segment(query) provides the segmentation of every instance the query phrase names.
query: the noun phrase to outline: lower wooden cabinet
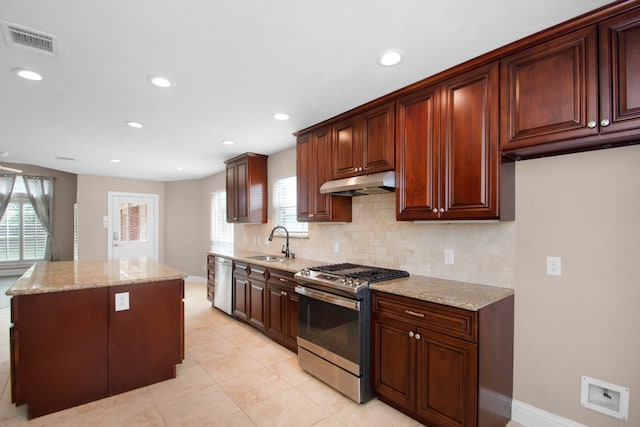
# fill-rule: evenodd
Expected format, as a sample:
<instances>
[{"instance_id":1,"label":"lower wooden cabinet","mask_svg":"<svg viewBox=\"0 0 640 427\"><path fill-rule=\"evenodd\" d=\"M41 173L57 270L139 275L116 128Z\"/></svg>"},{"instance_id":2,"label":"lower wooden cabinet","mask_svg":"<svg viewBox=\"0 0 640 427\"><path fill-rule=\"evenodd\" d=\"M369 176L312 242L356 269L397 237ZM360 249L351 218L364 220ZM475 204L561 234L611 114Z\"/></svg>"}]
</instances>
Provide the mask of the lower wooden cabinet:
<instances>
[{"instance_id":1,"label":"lower wooden cabinet","mask_svg":"<svg viewBox=\"0 0 640 427\"><path fill-rule=\"evenodd\" d=\"M372 380L379 399L429 426L506 426L511 416L513 349L513 295L475 312L373 291Z\"/></svg>"},{"instance_id":2,"label":"lower wooden cabinet","mask_svg":"<svg viewBox=\"0 0 640 427\"><path fill-rule=\"evenodd\" d=\"M295 289L296 283L293 277L293 273L279 270L273 270L269 269L269 279L267 283L266 301L267 311L267 315L266 332L269 337L293 351L297 352L297 327L298 299Z\"/></svg>"},{"instance_id":3,"label":"lower wooden cabinet","mask_svg":"<svg viewBox=\"0 0 640 427\"><path fill-rule=\"evenodd\" d=\"M243 321L263 332L273 340L297 353L297 327L298 299L295 290L296 283L293 277L294 273L241 262L235 261L233 273L233 316L239 320Z\"/></svg>"},{"instance_id":4,"label":"lower wooden cabinet","mask_svg":"<svg viewBox=\"0 0 640 427\"><path fill-rule=\"evenodd\" d=\"M266 268L259 266L238 262L234 262L233 283L233 315L237 318L244 321L261 330L265 331L265 299L266 281L268 277L268 272Z\"/></svg>"}]
</instances>

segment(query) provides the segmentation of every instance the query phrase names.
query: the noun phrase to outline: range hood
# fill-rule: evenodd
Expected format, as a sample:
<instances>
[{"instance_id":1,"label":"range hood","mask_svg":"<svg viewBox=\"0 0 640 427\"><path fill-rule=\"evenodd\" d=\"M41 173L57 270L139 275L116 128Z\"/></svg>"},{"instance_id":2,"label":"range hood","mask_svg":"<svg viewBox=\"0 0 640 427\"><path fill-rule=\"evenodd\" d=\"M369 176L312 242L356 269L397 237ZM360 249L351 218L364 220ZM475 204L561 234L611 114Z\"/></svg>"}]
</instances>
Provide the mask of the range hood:
<instances>
[{"instance_id":1,"label":"range hood","mask_svg":"<svg viewBox=\"0 0 640 427\"><path fill-rule=\"evenodd\" d=\"M345 196L355 196L377 194L381 194L395 191L395 171L389 171L373 174L353 177L329 181L325 182L320 188L320 193L325 194L331 194Z\"/></svg>"}]
</instances>

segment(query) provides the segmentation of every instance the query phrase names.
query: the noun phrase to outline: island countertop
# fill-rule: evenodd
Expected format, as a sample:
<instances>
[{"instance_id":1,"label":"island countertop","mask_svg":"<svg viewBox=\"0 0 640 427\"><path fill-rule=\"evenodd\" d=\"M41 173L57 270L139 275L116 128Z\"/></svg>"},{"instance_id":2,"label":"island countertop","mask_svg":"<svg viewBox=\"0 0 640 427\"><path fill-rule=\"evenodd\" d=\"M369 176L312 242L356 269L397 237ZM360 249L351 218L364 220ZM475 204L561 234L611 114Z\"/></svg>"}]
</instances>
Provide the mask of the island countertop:
<instances>
[{"instance_id":1,"label":"island countertop","mask_svg":"<svg viewBox=\"0 0 640 427\"><path fill-rule=\"evenodd\" d=\"M170 267L145 258L131 258L128 259L65 261L37 262L28 269L5 294L14 296L95 288L187 278L187 274Z\"/></svg>"}]
</instances>

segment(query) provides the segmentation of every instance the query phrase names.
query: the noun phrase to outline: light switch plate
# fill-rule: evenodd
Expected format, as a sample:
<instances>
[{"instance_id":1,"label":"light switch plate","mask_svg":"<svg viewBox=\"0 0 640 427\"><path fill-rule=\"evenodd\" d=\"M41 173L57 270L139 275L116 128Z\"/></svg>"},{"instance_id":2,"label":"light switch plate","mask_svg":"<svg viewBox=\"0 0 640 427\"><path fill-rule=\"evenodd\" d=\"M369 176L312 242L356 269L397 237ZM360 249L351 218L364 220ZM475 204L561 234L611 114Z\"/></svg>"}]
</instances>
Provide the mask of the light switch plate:
<instances>
[{"instance_id":1,"label":"light switch plate","mask_svg":"<svg viewBox=\"0 0 640 427\"><path fill-rule=\"evenodd\" d=\"M115 296L115 312L120 311L129 310L130 308L129 296L129 292L123 292L121 293L116 293Z\"/></svg>"},{"instance_id":2,"label":"light switch plate","mask_svg":"<svg viewBox=\"0 0 640 427\"><path fill-rule=\"evenodd\" d=\"M454 263L454 250L452 249L445 249L444 252L444 263L448 265L453 265Z\"/></svg>"}]
</instances>

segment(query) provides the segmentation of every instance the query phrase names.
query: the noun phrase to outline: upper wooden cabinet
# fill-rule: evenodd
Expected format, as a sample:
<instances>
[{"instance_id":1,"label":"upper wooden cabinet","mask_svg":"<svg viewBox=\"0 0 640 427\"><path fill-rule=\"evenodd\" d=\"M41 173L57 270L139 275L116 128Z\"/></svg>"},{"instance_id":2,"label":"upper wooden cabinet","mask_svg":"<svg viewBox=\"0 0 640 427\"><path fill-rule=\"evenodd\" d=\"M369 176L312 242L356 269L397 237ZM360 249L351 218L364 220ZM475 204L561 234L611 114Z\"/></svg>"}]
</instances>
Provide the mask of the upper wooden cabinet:
<instances>
[{"instance_id":1,"label":"upper wooden cabinet","mask_svg":"<svg viewBox=\"0 0 640 427\"><path fill-rule=\"evenodd\" d=\"M494 219L501 218L499 190L501 179L512 179L512 175L501 177L501 163L498 139L498 63L492 64L467 72L436 85L424 88L396 100L397 220L480 219Z\"/></svg>"},{"instance_id":2,"label":"upper wooden cabinet","mask_svg":"<svg viewBox=\"0 0 640 427\"><path fill-rule=\"evenodd\" d=\"M601 129L602 134L619 133L637 137L640 126L640 9L605 21L599 25L600 73L600 101ZM602 126L604 119L610 123L606 126Z\"/></svg>"},{"instance_id":3,"label":"upper wooden cabinet","mask_svg":"<svg viewBox=\"0 0 640 427\"><path fill-rule=\"evenodd\" d=\"M332 172L331 179L337 179L392 170L394 169L395 159L394 134L394 102L389 102L356 115L339 121L331 125L332 136L331 141L332 151L331 155L332 165Z\"/></svg>"},{"instance_id":4,"label":"upper wooden cabinet","mask_svg":"<svg viewBox=\"0 0 640 427\"><path fill-rule=\"evenodd\" d=\"M297 171L297 220L304 222L351 222L352 214L351 208L352 204L351 198L346 197L321 194L319 190L321 185L330 179L331 172L330 161L330 145L331 137L329 125L300 135L297 139L297 161L296 165Z\"/></svg>"},{"instance_id":5,"label":"upper wooden cabinet","mask_svg":"<svg viewBox=\"0 0 640 427\"><path fill-rule=\"evenodd\" d=\"M536 46L516 52L501 60L501 108L502 152L509 157L522 158L590 149L636 140L640 126L640 12L636 10L557 37Z\"/></svg>"},{"instance_id":6,"label":"upper wooden cabinet","mask_svg":"<svg viewBox=\"0 0 640 427\"><path fill-rule=\"evenodd\" d=\"M225 162L226 170L227 223L267 223L267 156L253 153L247 153Z\"/></svg>"}]
</instances>

